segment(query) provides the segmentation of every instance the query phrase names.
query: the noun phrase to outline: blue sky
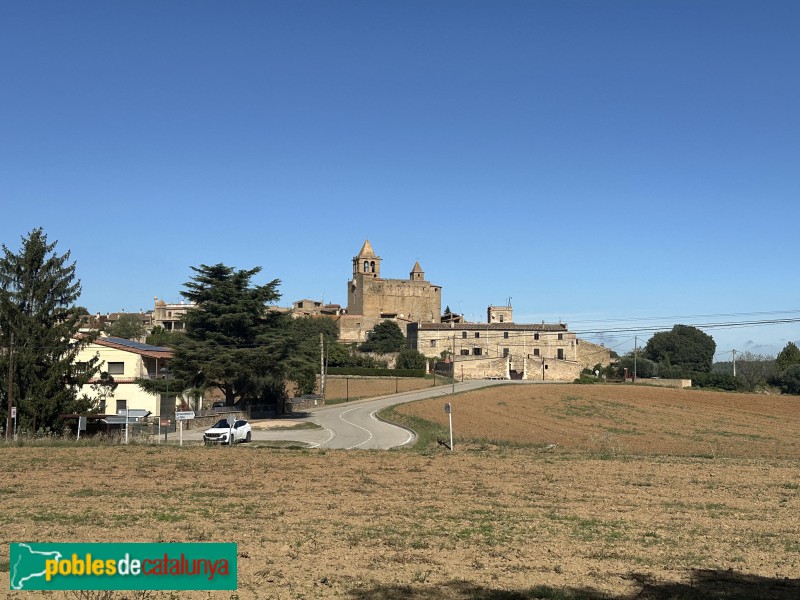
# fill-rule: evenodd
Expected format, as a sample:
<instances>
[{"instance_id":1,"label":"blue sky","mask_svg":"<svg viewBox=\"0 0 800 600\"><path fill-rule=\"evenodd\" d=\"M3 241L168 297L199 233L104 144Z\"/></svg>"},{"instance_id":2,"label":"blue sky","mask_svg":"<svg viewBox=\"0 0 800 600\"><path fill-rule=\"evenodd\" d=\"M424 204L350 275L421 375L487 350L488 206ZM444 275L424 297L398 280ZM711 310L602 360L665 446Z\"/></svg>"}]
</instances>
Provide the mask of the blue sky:
<instances>
[{"instance_id":1,"label":"blue sky","mask_svg":"<svg viewBox=\"0 0 800 600\"><path fill-rule=\"evenodd\" d=\"M344 304L352 258L367 237L383 260L383 276L405 278L418 259L430 281L443 286L443 303L475 320L484 320L486 305L513 302L516 322L565 321L575 331L613 330L607 336L585 335L626 352L635 334L613 329L800 317L800 264L796 250L800 197L800 39L798 2L630 1L619 2L313 2L8 2L0 4L0 241L17 250L22 235L38 225L74 257L83 286L81 302L92 311L151 309L154 295L175 302L194 265L222 262L242 268L263 266L260 282L280 278L284 306L304 296ZM800 341L800 323L710 330L718 349L775 353L789 340Z\"/></svg>"}]
</instances>

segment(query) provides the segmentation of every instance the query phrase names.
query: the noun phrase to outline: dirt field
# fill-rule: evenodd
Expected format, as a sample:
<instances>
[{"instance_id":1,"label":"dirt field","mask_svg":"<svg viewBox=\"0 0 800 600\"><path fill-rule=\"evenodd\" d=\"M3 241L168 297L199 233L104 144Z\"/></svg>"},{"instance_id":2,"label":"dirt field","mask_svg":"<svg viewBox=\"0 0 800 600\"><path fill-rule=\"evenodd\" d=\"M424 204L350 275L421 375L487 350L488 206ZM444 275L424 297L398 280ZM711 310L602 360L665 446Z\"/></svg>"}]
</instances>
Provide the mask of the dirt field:
<instances>
[{"instance_id":1,"label":"dirt field","mask_svg":"<svg viewBox=\"0 0 800 600\"><path fill-rule=\"evenodd\" d=\"M674 389L643 386L565 384L492 387L447 399L437 399L398 407L396 411L447 425L447 417L443 409L444 402L452 401L454 430L458 439L486 441L507 440L518 444L540 446L557 444L557 451L618 455L631 454L714 457L767 458L800 459L800 397L777 396Z\"/></svg>"},{"instance_id":2,"label":"dirt field","mask_svg":"<svg viewBox=\"0 0 800 600\"><path fill-rule=\"evenodd\" d=\"M800 467L796 447L798 418L795 399L644 388L569 385L492 389L454 398L454 421L462 434L477 438L513 437L514 443L469 442L448 450L371 452L277 450L257 447L74 446L70 447L0 447L0 532L0 590L8 590L8 541L151 541L236 541L239 553L238 592L119 594L114 597L144 600L189 598L260 599L438 600L597 599L699 600L709 598L797 600L800 596ZM443 422L442 398L402 408ZM46 597L97 600L105 596L66 594ZM31 598L35 593L4 592L16 600ZM545 443L559 443L554 452L541 451Z\"/></svg>"}]
</instances>

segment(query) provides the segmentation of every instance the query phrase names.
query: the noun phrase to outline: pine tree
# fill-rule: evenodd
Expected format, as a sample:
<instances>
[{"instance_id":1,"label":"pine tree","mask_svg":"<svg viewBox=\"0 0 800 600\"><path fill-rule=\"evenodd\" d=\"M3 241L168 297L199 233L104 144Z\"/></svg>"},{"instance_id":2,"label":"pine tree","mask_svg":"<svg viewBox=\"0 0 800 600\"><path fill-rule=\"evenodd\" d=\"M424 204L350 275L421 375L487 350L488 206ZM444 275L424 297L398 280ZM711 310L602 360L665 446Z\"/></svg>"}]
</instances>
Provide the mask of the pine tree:
<instances>
[{"instance_id":1,"label":"pine tree","mask_svg":"<svg viewBox=\"0 0 800 600\"><path fill-rule=\"evenodd\" d=\"M49 243L43 230L39 227L23 237L20 251L15 253L3 244L0 260L0 304L2 345L13 350L0 355L0 373L7 377L9 356L12 361L13 396L18 409L18 421L21 428L42 429L57 428L60 414L88 409L85 400L77 400L77 390L98 371L97 363L77 365L75 361L78 351L89 340L75 340L82 310L74 304L80 293L80 282L75 277L75 262L69 263L70 252L60 255L54 252L57 242ZM0 393L4 399L0 411L7 412L7 380Z\"/></svg>"}]
</instances>

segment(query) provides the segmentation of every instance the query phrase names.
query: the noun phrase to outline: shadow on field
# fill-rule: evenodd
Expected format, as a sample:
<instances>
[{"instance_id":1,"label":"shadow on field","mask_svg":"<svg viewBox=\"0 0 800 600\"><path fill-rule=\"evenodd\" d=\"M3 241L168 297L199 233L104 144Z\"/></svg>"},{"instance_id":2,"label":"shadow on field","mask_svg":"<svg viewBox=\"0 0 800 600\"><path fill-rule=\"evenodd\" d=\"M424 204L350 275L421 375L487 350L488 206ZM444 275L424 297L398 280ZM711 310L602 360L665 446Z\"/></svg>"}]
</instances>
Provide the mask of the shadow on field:
<instances>
[{"instance_id":1,"label":"shadow on field","mask_svg":"<svg viewBox=\"0 0 800 600\"><path fill-rule=\"evenodd\" d=\"M611 595L589 588L572 587L556 588L548 586L539 586L522 590L501 590L484 587L463 581L455 581L440 585L428 585L422 584L377 586L370 589L350 592L353 600L608 600L797 600L800 596L800 579L770 578L730 571L712 570L692 570L688 582L656 582L648 575L632 573L627 578L637 583L639 589L629 594Z\"/></svg>"}]
</instances>

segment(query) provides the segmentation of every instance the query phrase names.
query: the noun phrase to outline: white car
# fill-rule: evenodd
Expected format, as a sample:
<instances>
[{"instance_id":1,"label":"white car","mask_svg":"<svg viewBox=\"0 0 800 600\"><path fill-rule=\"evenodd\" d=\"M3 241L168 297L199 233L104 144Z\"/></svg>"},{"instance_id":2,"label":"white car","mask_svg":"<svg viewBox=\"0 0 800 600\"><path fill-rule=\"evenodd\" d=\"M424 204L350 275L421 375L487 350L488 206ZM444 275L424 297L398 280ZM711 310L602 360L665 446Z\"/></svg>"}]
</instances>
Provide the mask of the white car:
<instances>
[{"instance_id":1,"label":"white car","mask_svg":"<svg viewBox=\"0 0 800 600\"><path fill-rule=\"evenodd\" d=\"M251 442L251 425L245 420L237 420L231 425L229 421L225 419L221 419L209 429L204 432L203 438L205 445L214 444L226 444L231 445L237 442Z\"/></svg>"}]
</instances>

